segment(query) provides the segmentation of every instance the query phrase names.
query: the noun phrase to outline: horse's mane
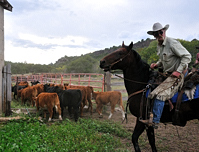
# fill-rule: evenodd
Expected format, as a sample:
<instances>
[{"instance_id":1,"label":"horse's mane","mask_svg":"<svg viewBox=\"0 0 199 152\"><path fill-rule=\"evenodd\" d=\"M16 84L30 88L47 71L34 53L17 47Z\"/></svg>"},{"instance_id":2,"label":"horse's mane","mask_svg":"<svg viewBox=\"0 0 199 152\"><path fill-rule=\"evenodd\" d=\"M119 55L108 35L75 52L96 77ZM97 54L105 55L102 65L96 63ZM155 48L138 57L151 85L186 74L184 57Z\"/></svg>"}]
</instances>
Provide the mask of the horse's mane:
<instances>
[{"instance_id":1,"label":"horse's mane","mask_svg":"<svg viewBox=\"0 0 199 152\"><path fill-rule=\"evenodd\" d=\"M142 57L136 52L138 51L132 50L133 54L134 52L134 56L135 58L137 63L139 63L144 66L148 68L150 67L149 64L148 64L144 61L140 58Z\"/></svg>"}]
</instances>

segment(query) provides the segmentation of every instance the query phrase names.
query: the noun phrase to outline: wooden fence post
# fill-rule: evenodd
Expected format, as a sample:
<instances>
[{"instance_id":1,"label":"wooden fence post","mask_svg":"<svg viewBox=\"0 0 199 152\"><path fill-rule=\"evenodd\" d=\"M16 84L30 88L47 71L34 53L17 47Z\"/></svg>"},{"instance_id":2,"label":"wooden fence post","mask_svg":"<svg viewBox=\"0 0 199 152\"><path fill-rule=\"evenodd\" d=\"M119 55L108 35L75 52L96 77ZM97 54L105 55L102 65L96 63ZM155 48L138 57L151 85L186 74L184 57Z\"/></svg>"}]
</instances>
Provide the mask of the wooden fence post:
<instances>
[{"instance_id":1,"label":"wooden fence post","mask_svg":"<svg viewBox=\"0 0 199 152\"><path fill-rule=\"evenodd\" d=\"M112 90L111 85L111 73L109 72L105 72L105 83L104 92L107 91L111 91Z\"/></svg>"},{"instance_id":2,"label":"wooden fence post","mask_svg":"<svg viewBox=\"0 0 199 152\"><path fill-rule=\"evenodd\" d=\"M17 76L16 85L17 88L16 89L18 94L18 77ZM17 96L17 102L18 100L18 95Z\"/></svg>"},{"instance_id":3,"label":"wooden fence post","mask_svg":"<svg viewBox=\"0 0 199 152\"><path fill-rule=\"evenodd\" d=\"M63 75L61 73L61 85L63 85Z\"/></svg>"},{"instance_id":4,"label":"wooden fence post","mask_svg":"<svg viewBox=\"0 0 199 152\"><path fill-rule=\"evenodd\" d=\"M7 97L6 106L6 111L5 116L10 116L11 114L11 99L12 101L11 92L11 64L7 64L6 69L7 73L6 71L6 99Z\"/></svg>"},{"instance_id":5,"label":"wooden fence post","mask_svg":"<svg viewBox=\"0 0 199 152\"><path fill-rule=\"evenodd\" d=\"M6 66L4 66L3 71L3 79L2 77L3 83L3 90L2 88L3 92L3 111L5 114L5 116L10 116L11 114L11 65L9 64Z\"/></svg>"},{"instance_id":6,"label":"wooden fence post","mask_svg":"<svg viewBox=\"0 0 199 152\"><path fill-rule=\"evenodd\" d=\"M3 112L5 115L6 111L6 99L7 101L6 96L6 66L3 67L2 76L2 99L3 103L2 101Z\"/></svg>"}]
</instances>

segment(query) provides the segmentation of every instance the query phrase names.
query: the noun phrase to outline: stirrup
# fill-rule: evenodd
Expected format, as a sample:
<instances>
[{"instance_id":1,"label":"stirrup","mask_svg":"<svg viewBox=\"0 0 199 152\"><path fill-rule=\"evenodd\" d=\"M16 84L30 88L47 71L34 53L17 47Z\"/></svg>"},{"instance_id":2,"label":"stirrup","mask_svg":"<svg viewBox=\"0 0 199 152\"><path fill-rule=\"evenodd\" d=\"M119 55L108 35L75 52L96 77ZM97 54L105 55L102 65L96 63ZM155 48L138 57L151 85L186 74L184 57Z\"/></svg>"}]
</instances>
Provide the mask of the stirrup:
<instances>
[{"instance_id":1,"label":"stirrup","mask_svg":"<svg viewBox=\"0 0 199 152\"><path fill-rule=\"evenodd\" d=\"M147 120L138 120L141 122L149 126L153 125L153 122L149 119L145 119Z\"/></svg>"}]
</instances>

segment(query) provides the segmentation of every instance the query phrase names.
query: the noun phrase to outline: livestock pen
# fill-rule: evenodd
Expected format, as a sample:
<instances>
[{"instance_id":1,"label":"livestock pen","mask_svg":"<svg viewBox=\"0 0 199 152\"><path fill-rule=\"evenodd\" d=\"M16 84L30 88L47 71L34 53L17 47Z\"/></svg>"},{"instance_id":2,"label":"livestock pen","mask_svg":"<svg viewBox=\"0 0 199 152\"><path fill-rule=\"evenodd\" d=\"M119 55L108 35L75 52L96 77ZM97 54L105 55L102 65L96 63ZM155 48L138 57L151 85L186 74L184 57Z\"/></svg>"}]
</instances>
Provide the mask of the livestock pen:
<instances>
[{"instance_id":1,"label":"livestock pen","mask_svg":"<svg viewBox=\"0 0 199 152\"><path fill-rule=\"evenodd\" d=\"M12 75L12 81L13 85L14 83L22 81L26 81L30 83L35 81L39 81L42 84L50 83L51 84L60 84L64 85L65 84L71 85L88 86L92 86L95 90L95 88L99 90L100 91L104 91L105 84L104 74L90 73L68 73L64 74L58 73L42 73L40 74L20 74Z\"/></svg>"},{"instance_id":2,"label":"livestock pen","mask_svg":"<svg viewBox=\"0 0 199 152\"><path fill-rule=\"evenodd\" d=\"M108 72L107 72L103 74L93 73L63 73L65 74L57 73L48 73L30 74L20 74L12 75L12 82L14 85L17 81L26 81L30 83L30 82L37 81L37 80L42 84L48 83L53 84L63 84L85 86L91 86L97 91L120 91L122 94L123 100L127 100L128 98L127 99L128 96L125 88L123 79L120 78ZM122 77L121 73L120 76Z\"/></svg>"},{"instance_id":3,"label":"livestock pen","mask_svg":"<svg viewBox=\"0 0 199 152\"><path fill-rule=\"evenodd\" d=\"M12 83L14 86L17 82L26 81L30 84L32 83L30 82L38 81L42 84L50 83L51 84L65 84L79 86L89 86L93 87L94 91L103 91L101 92L110 91L120 91L122 94L122 98L124 107L126 107L126 102L128 98L128 97L124 84L123 79L116 77L110 73L105 72L107 73L102 74L90 73L70 73L66 74L50 73L30 74L22 74L12 75ZM22 106L16 102L12 102L11 104L11 108L19 108ZM95 106L95 101L92 101L94 104ZM17 100L18 102L18 98L17 96Z\"/></svg>"},{"instance_id":4,"label":"livestock pen","mask_svg":"<svg viewBox=\"0 0 199 152\"><path fill-rule=\"evenodd\" d=\"M31 82L38 81L42 84L50 83L51 84L60 84L64 85L64 84L80 86L89 86L93 87L94 91L103 91L101 92L110 91L120 91L122 94L122 98L124 107L126 106L126 102L128 98L128 96L125 88L123 79L117 77L108 72L107 72L103 74L89 73L67 73L63 74L57 73L50 73L30 74L22 74L12 75L12 84L16 85L16 82L25 81L26 81L30 84ZM19 104L15 105L12 105L12 108L20 107L17 105Z\"/></svg>"}]
</instances>

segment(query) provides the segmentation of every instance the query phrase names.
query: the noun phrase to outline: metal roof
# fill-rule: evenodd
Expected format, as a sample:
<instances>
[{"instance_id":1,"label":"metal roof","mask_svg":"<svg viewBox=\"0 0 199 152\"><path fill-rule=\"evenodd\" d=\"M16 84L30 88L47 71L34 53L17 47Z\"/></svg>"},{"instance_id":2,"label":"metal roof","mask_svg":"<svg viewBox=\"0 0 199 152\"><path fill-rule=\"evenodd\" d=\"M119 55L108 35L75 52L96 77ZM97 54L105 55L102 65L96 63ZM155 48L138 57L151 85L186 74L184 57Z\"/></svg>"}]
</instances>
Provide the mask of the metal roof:
<instances>
[{"instance_id":1,"label":"metal roof","mask_svg":"<svg viewBox=\"0 0 199 152\"><path fill-rule=\"evenodd\" d=\"M6 0L0 0L0 6L1 6L5 9L9 11L12 11L12 7L13 8L11 4Z\"/></svg>"}]
</instances>

